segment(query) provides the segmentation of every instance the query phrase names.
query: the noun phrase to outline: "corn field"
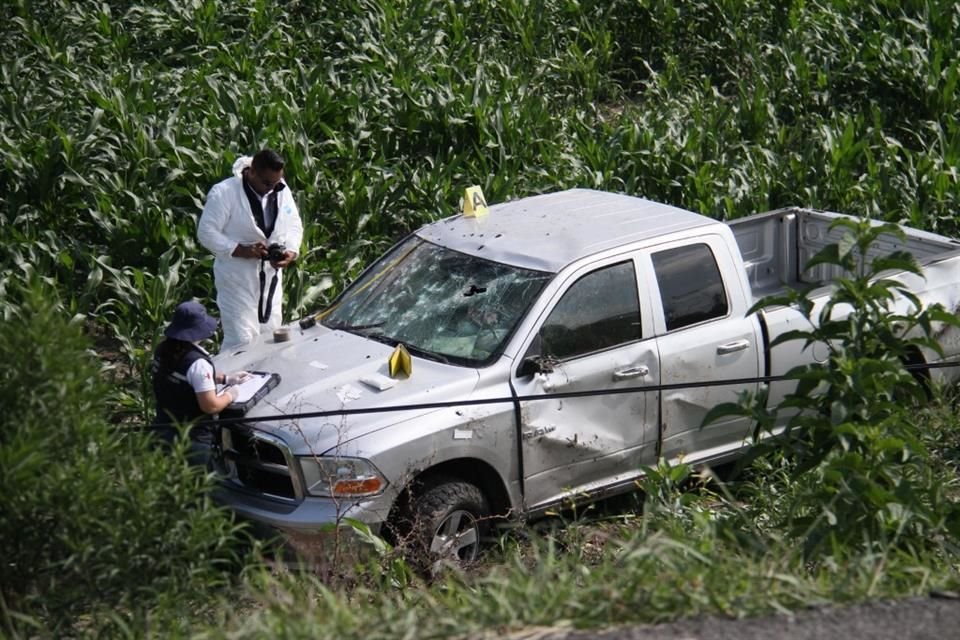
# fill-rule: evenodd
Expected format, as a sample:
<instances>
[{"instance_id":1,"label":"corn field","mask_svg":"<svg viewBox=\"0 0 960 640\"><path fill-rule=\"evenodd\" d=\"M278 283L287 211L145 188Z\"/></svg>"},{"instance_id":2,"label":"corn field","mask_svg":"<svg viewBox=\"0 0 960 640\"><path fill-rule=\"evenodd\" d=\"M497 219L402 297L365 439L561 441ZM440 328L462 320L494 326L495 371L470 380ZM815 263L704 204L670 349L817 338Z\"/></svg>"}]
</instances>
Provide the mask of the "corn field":
<instances>
[{"instance_id":1,"label":"corn field","mask_svg":"<svg viewBox=\"0 0 960 640\"><path fill-rule=\"evenodd\" d=\"M213 305L212 258L195 240L195 227L207 188L227 174L235 157L268 146L281 152L307 228L301 258L286 280L287 309L295 317L330 300L370 258L421 223L456 212L465 186L479 184L490 203L575 186L625 192L685 207L718 218L732 218L780 206L801 205L875 217L949 234L958 231L960 129L957 91L960 6L953 2L693 0L350 0L230 3L222 0L102 2L6 0L0 85L0 225L2 229L0 304L8 320L19 303L18 281L44 280L60 293L53 303L116 340L136 373L176 303L192 296Z\"/></svg>"},{"instance_id":2,"label":"corn field","mask_svg":"<svg viewBox=\"0 0 960 640\"><path fill-rule=\"evenodd\" d=\"M724 219L795 205L862 215L960 236L960 3L941 0L481 0L133 0L2 0L0 82L0 416L0 541L8 554L0 570L0 635L12 637L308 637L313 638L490 637L529 627L588 628L712 613L735 617L885 596L958 590L956 531L958 425L955 405L937 402L921 412L902 406L906 436L922 438L938 456L897 455L858 470L834 465L800 483L779 460L769 461L732 496L680 493L689 468L649 469L644 518L629 517L604 529L572 526L565 533L499 538L500 567L426 588L409 588L410 574L399 561L363 573L343 597L317 580L270 573L231 518L208 499L213 480L170 455L157 455L119 418L149 417L147 364L175 305L194 296L214 310L212 258L196 241L196 225L208 188L228 175L235 158L268 146L280 152L306 227L299 259L284 278L289 318L323 307L381 250L427 221L454 214L466 187L479 184L490 203L573 187L626 192ZM820 495L850 481L885 474L896 480L913 468L918 489L897 495L844 489L853 504L878 503L873 531L924 504L930 521L885 547L852 524L857 540L809 563L778 523L795 513L822 512ZM874 429L862 448L913 452L888 431ZM101 357L88 354L90 336Z\"/></svg>"}]
</instances>

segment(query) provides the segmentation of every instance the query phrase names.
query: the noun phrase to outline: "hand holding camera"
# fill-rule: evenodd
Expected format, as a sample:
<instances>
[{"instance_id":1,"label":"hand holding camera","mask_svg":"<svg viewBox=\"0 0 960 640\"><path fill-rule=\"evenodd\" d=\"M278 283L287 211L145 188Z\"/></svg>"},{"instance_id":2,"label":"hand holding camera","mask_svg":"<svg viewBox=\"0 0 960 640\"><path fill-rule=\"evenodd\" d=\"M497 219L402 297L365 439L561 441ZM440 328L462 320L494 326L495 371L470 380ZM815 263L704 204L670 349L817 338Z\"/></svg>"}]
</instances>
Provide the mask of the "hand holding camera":
<instances>
[{"instance_id":1,"label":"hand holding camera","mask_svg":"<svg viewBox=\"0 0 960 640\"><path fill-rule=\"evenodd\" d=\"M276 269L284 268L294 261L295 257L294 253L286 249L285 245L278 243L272 243L267 249L265 260L269 260L272 266Z\"/></svg>"},{"instance_id":2,"label":"hand holding camera","mask_svg":"<svg viewBox=\"0 0 960 640\"><path fill-rule=\"evenodd\" d=\"M250 259L262 259L267 255L268 249L261 241L253 244L238 244L232 254L234 257Z\"/></svg>"},{"instance_id":3,"label":"hand holding camera","mask_svg":"<svg viewBox=\"0 0 960 640\"><path fill-rule=\"evenodd\" d=\"M285 257L286 249L285 245L278 243L272 243L267 249L266 259L270 260L272 262L277 262L283 260Z\"/></svg>"}]
</instances>

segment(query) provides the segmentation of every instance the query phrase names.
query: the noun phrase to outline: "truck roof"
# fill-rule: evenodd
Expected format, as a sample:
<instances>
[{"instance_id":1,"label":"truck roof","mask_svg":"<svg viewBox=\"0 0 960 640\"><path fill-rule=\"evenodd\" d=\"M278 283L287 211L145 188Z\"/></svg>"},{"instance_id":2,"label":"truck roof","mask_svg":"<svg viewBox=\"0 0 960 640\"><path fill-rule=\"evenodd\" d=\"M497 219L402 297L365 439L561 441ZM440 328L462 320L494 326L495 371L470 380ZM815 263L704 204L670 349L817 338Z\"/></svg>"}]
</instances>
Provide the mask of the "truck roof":
<instances>
[{"instance_id":1,"label":"truck roof","mask_svg":"<svg viewBox=\"0 0 960 640\"><path fill-rule=\"evenodd\" d=\"M673 232L716 224L715 220L683 209L637 197L585 189L571 189L563 191L529 197L489 206L489 212L479 217L454 216L426 225L417 231L417 235L433 243L467 254L528 269L556 272L577 259L609 249Z\"/></svg>"}]
</instances>

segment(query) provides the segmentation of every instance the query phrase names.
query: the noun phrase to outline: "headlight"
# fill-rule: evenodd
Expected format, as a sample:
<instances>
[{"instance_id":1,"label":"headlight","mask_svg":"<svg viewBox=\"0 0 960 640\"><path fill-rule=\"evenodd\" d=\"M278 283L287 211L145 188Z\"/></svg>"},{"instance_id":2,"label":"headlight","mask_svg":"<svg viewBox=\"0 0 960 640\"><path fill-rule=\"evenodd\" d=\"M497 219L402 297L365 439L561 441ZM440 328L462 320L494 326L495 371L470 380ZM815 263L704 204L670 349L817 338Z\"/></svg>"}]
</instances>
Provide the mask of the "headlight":
<instances>
[{"instance_id":1,"label":"headlight","mask_svg":"<svg viewBox=\"0 0 960 640\"><path fill-rule=\"evenodd\" d=\"M307 493L313 496L345 498L370 496L379 493L388 484L374 465L365 459L337 457L311 456L299 458Z\"/></svg>"}]
</instances>

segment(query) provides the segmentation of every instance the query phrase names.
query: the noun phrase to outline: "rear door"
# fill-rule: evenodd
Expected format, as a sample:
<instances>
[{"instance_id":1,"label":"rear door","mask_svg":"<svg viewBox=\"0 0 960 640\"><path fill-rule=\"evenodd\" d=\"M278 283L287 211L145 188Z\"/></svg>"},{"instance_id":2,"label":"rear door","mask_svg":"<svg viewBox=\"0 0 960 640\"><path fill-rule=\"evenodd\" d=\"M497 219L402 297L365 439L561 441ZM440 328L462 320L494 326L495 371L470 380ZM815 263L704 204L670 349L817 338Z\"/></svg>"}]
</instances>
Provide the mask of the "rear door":
<instances>
[{"instance_id":1,"label":"rear door","mask_svg":"<svg viewBox=\"0 0 960 640\"><path fill-rule=\"evenodd\" d=\"M516 395L535 397L520 402L523 474L527 507L533 509L573 496L624 483L637 476L639 464L653 462L657 433L656 425L657 393L637 392L615 395L591 395L596 391L618 390L650 384L659 378L656 341L652 339L649 303L641 307L635 259L619 257L585 267L571 274L551 302L525 346L524 357L540 361L548 371L526 375L516 375L522 365L516 365L513 384ZM582 392L584 396L557 398L553 394Z\"/></svg>"},{"instance_id":2,"label":"rear door","mask_svg":"<svg viewBox=\"0 0 960 640\"><path fill-rule=\"evenodd\" d=\"M660 245L649 250L642 264L649 277L646 281L657 283L652 289L656 342L660 358L660 382L664 385L692 385L684 388L666 389L661 393L661 455L669 460L683 459L688 462L716 460L740 448L750 429L749 421L734 416L703 427L702 422L708 410L723 402L736 402L742 392L756 392L762 364L762 338L756 316L747 316L747 297L740 279L723 277L739 268L722 236L707 235L693 243L689 240ZM748 379L752 381L734 384L717 384L736 379Z\"/></svg>"}]
</instances>

